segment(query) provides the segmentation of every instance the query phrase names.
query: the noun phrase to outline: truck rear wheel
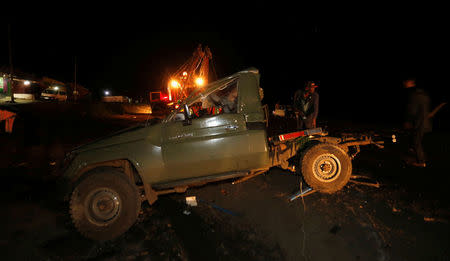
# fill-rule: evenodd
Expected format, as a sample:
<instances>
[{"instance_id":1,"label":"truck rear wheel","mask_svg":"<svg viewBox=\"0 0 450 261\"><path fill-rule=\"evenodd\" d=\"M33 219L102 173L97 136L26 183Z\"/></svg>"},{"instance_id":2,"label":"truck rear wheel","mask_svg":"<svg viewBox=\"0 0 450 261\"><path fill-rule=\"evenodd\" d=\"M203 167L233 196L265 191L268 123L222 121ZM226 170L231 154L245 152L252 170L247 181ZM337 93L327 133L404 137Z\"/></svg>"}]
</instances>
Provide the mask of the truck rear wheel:
<instances>
[{"instance_id":1,"label":"truck rear wheel","mask_svg":"<svg viewBox=\"0 0 450 261\"><path fill-rule=\"evenodd\" d=\"M320 143L308 148L303 154L300 160L302 174L307 184L317 191L325 193L333 193L343 188L349 181L352 171L352 166L351 159L343 149L333 144L325 143Z\"/></svg>"},{"instance_id":2,"label":"truck rear wheel","mask_svg":"<svg viewBox=\"0 0 450 261\"><path fill-rule=\"evenodd\" d=\"M71 197L70 206L71 217L75 227L80 233L88 238L96 240L110 240L116 238L125 232L136 222L140 209L141 204L137 188L125 174L113 169L107 168L103 168L87 175L76 187L72 193Z\"/></svg>"}]
</instances>

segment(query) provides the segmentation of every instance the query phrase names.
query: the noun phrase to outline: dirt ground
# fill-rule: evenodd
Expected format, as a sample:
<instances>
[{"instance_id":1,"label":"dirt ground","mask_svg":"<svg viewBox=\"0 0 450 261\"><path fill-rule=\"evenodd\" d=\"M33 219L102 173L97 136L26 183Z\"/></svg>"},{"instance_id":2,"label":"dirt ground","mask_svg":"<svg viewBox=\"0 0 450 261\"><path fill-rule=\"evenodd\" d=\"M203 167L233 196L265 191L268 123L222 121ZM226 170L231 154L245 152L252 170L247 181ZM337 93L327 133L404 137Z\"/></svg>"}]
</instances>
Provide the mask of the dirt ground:
<instances>
[{"instance_id":1,"label":"dirt ground","mask_svg":"<svg viewBox=\"0 0 450 261\"><path fill-rule=\"evenodd\" d=\"M12 134L0 133L0 172L1 178L0 255L2 260L449 260L450 231L449 227L450 211L447 193L449 181L448 162L450 154L450 136L448 132L435 131L426 140L430 165L424 169L405 167L399 155L404 148L402 144L387 145L383 150L365 146L353 162L353 174L368 177L370 182L379 182L380 188L351 182L342 190L332 195L316 193L289 202L289 197L299 189L301 177L277 168L255 178L235 185L228 181L188 189L187 193L162 196L152 207L145 203L139 222L116 241L96 242L83 238L74 228L67 213L67 204L56 200L58 188L56 171L65 152L78 145L148 119L146 115L104 115L92 112L90 108L80 105L43 104L19 104L19 114ZM186 205L186 196L195 196L198 203L195 207ZM340 129L339 122L328 122L330 129ZM353 122L354 129L361 127Z\"/></svg>"}]
</instances>

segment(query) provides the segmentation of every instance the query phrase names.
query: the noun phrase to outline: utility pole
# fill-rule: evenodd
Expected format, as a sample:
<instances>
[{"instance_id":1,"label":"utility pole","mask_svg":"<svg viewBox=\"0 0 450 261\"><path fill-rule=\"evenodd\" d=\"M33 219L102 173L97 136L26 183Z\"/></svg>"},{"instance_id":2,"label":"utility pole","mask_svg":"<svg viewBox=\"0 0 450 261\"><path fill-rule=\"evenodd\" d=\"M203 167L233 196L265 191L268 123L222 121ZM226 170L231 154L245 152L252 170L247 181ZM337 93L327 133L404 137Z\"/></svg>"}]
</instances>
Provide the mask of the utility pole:
<instances>
[{"instance_id":1,"label":"utility pole","mask_svg":"<svg viewBox=\"0 0 450 261\"><path fill-rule=\"evenodd\" d=\"M14 103L15 103L14 96L14 87L13 74L14 70L13 69L12 56L11 31L11 26L12 25L8 24L8 38L9 56L9 66L10 74L9 79L11 91L11 102Z\"/></svg>"}]
</instances>

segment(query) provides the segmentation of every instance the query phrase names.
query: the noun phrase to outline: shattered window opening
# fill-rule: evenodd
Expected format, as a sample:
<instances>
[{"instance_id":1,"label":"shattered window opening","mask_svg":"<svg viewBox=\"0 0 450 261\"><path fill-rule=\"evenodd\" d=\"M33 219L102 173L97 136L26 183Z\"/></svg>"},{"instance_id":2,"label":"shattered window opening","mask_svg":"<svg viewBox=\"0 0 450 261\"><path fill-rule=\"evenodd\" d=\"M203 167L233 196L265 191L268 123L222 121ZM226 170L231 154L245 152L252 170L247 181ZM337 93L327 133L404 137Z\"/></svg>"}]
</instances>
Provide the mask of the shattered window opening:
<instances>
[{"instance_id":1,"label":"shattered window opening","mask_svg":"<svg viewBox=\"0 0 450 261\"><path fill-rule=\"evenodd\" d=\"M238 93L237 80L233 81L225 84L220 88L206 96L201 95L198 99L189 106L190 113L193 119L195 119L213 116L223 114L237 113L238 103ZM179 121L184 120L184 117L179 116L175 116L171 121ZM183 113L184 109L181 107L177 114Z\"/></svg>"},{"instance_id":2,"label":"shattered window opening","mask_svg":"<svg viewBox=\"0 0 450 261\"><path fill-rule=\"evenodd\" d=\"M238 94L237 81L235 81L229 84L205 97L200 98L190 106L191 114L193 117L193 119L198 118L217 115L225 113L237 113Z\"/></svg>"}]
</instances>

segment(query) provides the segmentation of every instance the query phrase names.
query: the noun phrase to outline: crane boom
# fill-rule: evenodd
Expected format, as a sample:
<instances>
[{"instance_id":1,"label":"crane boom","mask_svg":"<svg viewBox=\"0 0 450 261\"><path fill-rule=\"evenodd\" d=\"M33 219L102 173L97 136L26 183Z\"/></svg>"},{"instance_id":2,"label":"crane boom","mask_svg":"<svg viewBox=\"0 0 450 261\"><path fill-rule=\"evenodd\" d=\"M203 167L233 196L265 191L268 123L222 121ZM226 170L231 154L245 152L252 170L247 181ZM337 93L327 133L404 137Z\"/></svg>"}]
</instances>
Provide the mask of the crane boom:
<instances>
[{"instance_id":1,"label":"crane boom","mask_svg":"<svg viewBox=\"0 0 450 261\"><path fill-rule=\"evenodd\" d=\"M190 93L196 89L201 88L206 85L209 79L210 60L212 59L212 54L210 50L207 46L203 49L200 43L192 55L192 56L171 75L167 87L170 100L178 101L183 99L187 97Z\"/></svg>"}]
</instances>

